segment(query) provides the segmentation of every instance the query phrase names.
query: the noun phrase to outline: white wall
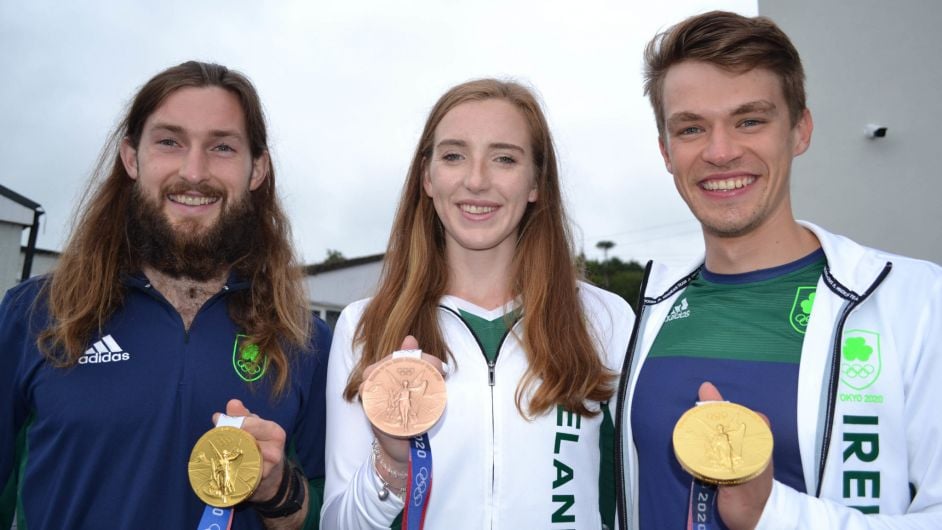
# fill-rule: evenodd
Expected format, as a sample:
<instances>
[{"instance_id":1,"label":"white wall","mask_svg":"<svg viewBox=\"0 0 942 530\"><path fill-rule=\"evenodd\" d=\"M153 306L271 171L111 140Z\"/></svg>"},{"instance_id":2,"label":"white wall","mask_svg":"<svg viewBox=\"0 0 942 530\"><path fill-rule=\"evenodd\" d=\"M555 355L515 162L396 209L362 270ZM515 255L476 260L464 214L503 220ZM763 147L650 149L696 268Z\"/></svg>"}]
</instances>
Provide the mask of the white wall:
<instances>
[{"instance_id":1,"label":"white wall","mask_svg":"<svg viewBox=\"0 0 942 530\"><path fill-rule=\"evenodd\" d=\"M22 263L19 250L23 231L23 226L16 224L0 221L0 296L16 284L20 277L22 270Z\"/></svg>"},{"instance_id":2,"label":"white wall","mask_svg":"<svg viewBox=\"0 0 942 530\"><path fill-rule=\"evenodd\" d=\"M935 0L908 0L897 2L881 0L759 0L759 13L773 19L788 34L800 52L807 75L808 104L816 124L810 150L794 162L792 183L794 210L798 218L812 221L868 245L942 263L942 213L942 172L940 166L939 128L942 123L942 30L942 3ZM886 138L866 139L863 130L867 123L877 123L889 129Z\"/></svg>"},{"instance_id":3,"label":"white wall","mask_svg":"<svg viewBox=\"0 0 942 530\"><path fill-rule=\"evenodd\" d=\"M372 295L375 289L382 270L383 261L377 261L355 266L333 270L306 277L305 283L310 301L316 306L321 306L329 308L341 309L352 302Z\"/></svg>"}]
</instances>

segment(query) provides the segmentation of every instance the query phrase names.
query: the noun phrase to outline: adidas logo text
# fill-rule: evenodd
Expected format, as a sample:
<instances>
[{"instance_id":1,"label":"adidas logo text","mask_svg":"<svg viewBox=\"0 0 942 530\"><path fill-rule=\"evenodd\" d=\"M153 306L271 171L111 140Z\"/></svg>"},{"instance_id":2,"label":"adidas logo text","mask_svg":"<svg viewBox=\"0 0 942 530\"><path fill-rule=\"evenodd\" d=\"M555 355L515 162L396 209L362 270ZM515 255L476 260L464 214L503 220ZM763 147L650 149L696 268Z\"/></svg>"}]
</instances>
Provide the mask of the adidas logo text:
<instances>
[{"instance_id":1,"label":"adidas logo text","mask_svg":"<svg viewBox=\"0 0 942 530\"><path fill-rule=\"evenodd\" d=\"M95 364L125 361L130 360L130 354L122 349L113 338L110 334L95 342L92 347L85 351L83 356L78 361L79 364Z\"/></svg>"},{"instance_id":2,"label":"adidas logo text","mask_svg":"<svg viewBox=\"0 0 942 530\"><path fill-rule=\"evenodd\" d=\"M690 316L690 310L687 302L685 297L680 303L673 307L671 311L665 320L665 323L678 319L686 318Z\"/></svg>"}]
</instances>

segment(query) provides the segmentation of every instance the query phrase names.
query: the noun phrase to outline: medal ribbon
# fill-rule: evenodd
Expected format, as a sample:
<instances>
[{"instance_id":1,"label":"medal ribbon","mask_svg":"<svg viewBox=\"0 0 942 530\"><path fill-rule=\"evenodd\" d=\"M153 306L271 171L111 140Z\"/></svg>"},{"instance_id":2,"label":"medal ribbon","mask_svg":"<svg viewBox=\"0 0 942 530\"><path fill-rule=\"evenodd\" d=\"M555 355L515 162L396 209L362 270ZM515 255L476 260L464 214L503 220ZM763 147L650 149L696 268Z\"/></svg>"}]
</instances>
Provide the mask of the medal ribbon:
<instances>
[{"instance_id":1,"label":"medal ribbon","mask_svg":"<svg viewBox=\"0 0 942 530\"><path fill-rule=\"evenodd\" d=\"M726 527L721 525L719 518L717 516L716 506L718 487L693 478L691 485L689 501L688 516L686 530L714 530Z\"/></svg>"},{"instance_id":2,"label":"medal ribbon","mask_svg":"<svg viewBox=\"0 0 942 530\"><path fill-rule=\"evenodd\" d=\"M410 438L410 459L408 483L403 516L403 530L419 530L423 528L432 486L432 453L427 432Z\"/></svg>"},{"instance_id":3,"label":"medal ribbon","mask_svg":"<svg viewBox=\"0 0 942 530\"><path fill-rule=\"evenodd\" d=\"M198 530L230 530L234 514L233 508L221 508L205 505L203 513L198 525ZM245 417L233 417L221 414L216 424L216 427L230 426L240 429Z\"/></svg>"}]
</instances>

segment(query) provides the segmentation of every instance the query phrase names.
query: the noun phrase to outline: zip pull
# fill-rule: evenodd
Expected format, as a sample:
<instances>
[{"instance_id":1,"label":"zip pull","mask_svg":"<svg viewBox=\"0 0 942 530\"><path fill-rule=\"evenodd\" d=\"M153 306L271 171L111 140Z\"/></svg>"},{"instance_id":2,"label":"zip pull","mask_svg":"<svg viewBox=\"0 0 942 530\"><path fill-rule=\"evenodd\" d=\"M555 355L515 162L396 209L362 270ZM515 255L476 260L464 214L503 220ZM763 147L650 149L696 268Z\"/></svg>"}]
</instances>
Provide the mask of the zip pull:
<instances>
[{"instance_id":1,"label":"zip pull","mask_svg":"<svg viewBox=\"0 0 942 530\"><path fill-rule=\"evenodd\" d=\"M495 386L495 381L496 377L495 370L495 363L491 362L488 362L488 383L491 387Z\"/></svg>"}]
</instances>

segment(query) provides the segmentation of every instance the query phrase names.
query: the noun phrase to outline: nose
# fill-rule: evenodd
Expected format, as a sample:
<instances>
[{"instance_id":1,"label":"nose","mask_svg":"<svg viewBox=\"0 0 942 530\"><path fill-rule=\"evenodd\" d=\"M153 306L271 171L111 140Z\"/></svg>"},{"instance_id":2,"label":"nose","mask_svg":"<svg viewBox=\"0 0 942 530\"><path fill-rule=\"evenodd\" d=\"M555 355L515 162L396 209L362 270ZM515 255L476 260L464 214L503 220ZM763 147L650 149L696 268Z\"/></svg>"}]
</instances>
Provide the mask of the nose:
<instances>
[{"instance_id":1,"label":"nose","mask_svg":"<svg viewBox=\"0 0 942 530\"><path fill-rule=\"evenodd\" d=\"M702 158L709 163L718 166L725 166L740 157L742 153L742 148L734 136L735 133L728 131L725 128L719 127L711 130L709 133L706 145L702 152Z\"/></svg>"},{"instance_id":2,"label":"nose","mask_svg":"<svg viewBox=\"0 0 942 530\"><path fill-rule=\"evenodd\" d=\"M490 178L485 158L480 158L470 164L464 178L464 186L469 190L473 192L480 192L486 190L489 186Z\"/></svg>"},{"instance_id":3,"label":"nose","mask_svg":"<svg viewBox=\"0 0 942 530\"><path fill-rule=\"evenodd\" d=\"M208 174L208 158L206 154L203 150L196 148L191 148L183 158L179 173L180 177L190 182L200 182L206 179Z\"/></svg>"}]
</instances>

